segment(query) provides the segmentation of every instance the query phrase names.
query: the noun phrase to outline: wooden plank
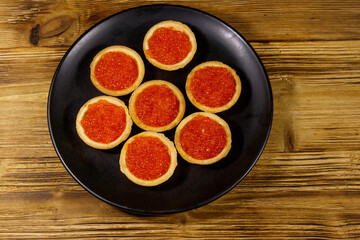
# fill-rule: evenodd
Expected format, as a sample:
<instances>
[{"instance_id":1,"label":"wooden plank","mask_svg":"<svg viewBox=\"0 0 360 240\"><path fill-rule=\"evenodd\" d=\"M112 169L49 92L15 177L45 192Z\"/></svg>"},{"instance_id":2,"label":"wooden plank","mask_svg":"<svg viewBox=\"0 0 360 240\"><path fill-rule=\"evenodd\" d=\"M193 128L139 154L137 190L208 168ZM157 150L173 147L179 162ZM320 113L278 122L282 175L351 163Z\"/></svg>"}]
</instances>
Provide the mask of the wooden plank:
<instances>
[{"instance_id":1,"label":"wooden plank","mask_svg":"<svg viewBox=\"0 0 360 240\"><path fill-rule=\"evenodd\" d=\"M271 193L286 192L325 191L333 191L337 190L346 191L358 191L360 188L360 164L358 161L360 158L360 151L354 152L355 151L336 153L325 153L317 152L307 153L301 152L293 153L273 153L265 151L261 158L247 178L248 180L241 183L240 188L243 193L251 193L255 187L259 192ZM49 157L45 158L29 158L7 159L1 158L0 184L1 184L0 194L35 192L51 192L55 189L61 188L65 192L72 191L77 184L67 173L57 157Z\"/></svg>"},{"instance_id":2,"label":"wooden plank","mask_svg":"<svg viewBox=\"0 0 360 240\"><path fill-rule=\"evenodd\" d=\"M293 192L289 191L264 192L259 188L247 189L239 186L229 194L204 207L184 213L167 216L144 217L131 215L116 209L86 194L57 191L37 193L33 192L3 195L0 201L0 220L1 226L5 231L0 232L0 238L20 238L25 237L31 239L60 238L101 238L121 236L147 239L199 237L203 239L215 239L263 236L268 239L291 238L314 239L356 239L360 235L358 205L359 191L344 190L342 191L336 190L318 191L314 190ZM16 216L22 216L21 220ZM26 213L22 209L27 209Z\"/></svg>"},{"instance_id":3,"label":"wooden plank","mask_svg":"<svg viewBox=\"0 0 360 240\"><path fill-rule=\"evenodd\" d=\"M271 151L317 151L321 149L325 151L348 150L360 150L360 123L359 119L360 115L360 69L360 60L359 41L325 42L292 42L252 43L262 60L268 72L272 87L274 99L274 118L271 136L274 140L269 142L267 148Z\"/></svg>"},{"instance_id":4,"label":"wooden plank","mask_svg":"<svg viewBox=\"0 0 360 240\"><path fill-rule=\"evenodd\" d=\"M357 0L348 1L344 4L338 1L332 0L313 1L309 0L303 1L237 1L223 1L210 3L206 0L192 1L186 0L182 1L169 2L199 9L214 15L228 23L244 35L249 41L297 41L320 40L360 40L360 30L359 5ZM3 37L0 46L2 48L38 46L69 46L84 32L97 22L111 15L129 8L144 5L162 3L162 1L140 1L132 2L120 0L109 4L101 0L87 1L11 1L7 0L0 3L0 32Z\"/></svg>"},{"instance_id":5,"label":"wooden plank","mask_svg":"<svg viewBox=\"0 0 360 240\"><path fill-rule=\"evenodd\" d=\"M20 48L9 51L7 50L0 50L0 69L2 73L0 76L0 107L6 114L0 115L0 127L1 131L0 138L0 150L2 154L1 158L32 157L40 157L56 156L52 147L47 125L47 98L50 85L53 75L59 62L66 50L62 48L58 49L48 49L44 48L38 49L24 49ZM6 149L12 149L11 151Z\"/></svg>"}]
</instances>

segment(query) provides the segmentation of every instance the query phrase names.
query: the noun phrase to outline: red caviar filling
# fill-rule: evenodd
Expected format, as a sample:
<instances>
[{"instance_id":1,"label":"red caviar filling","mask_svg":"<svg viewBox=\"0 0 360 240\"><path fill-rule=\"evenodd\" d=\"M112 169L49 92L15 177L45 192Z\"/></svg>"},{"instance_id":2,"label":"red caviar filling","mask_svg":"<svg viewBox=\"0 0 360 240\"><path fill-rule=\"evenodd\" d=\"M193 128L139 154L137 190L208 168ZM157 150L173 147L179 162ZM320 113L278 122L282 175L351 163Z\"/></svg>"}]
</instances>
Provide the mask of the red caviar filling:
<instances>
[{"instance_id":1,"label":"red caviar filling","mask_svg":"<svg viewBox=\"0 0 360 240\"><path fill-rule=\"evenodd\" d=\"M190 156L196 159L200 160L204 160L212 158L220 154L222 150L223 150L227 143L227 135L224 129L220 124L208 117L199 115L195 117L187 123L185 125L182 129L180 135L180 143L183 150Z\"/></svg>"},{"instance_id":2,"label":"red caviar filling","mask_svg":"<svg viewBox=\"0 0 360 240\"><path fill-rule=\"evenodd\" d=\"M191 80L190 84L189 89L196 101L203 105L214 108L223 106L231 101L235 93L236 88L236 84L235 80L233 76L229 70L223 67L218 67L209 66L197 70Z\"/></svg>"},{"instance_id":3,"label":"red caviar filling","mask_svg":"<svg viewBox=\"0 0 360 240\"><path fill-rule=\"evenodd\" d=\"M135 105L135 110L136 114L140 121L149 126L156 127L160 127L165 126L171 123L177 116L179 112L179 107L180 103L177 97L173 91L169 87L164 84L160 85L152 85L147 87L143 90L136 96Z\"/></svg>"},{"instance_id":4,"label":"red caviar filling","mask_svg":"<svg viewBox=\"0 0 360 240\"><path fill-rule=\"evenodd\" d=\"M102 99L94 103L89 104L87 109L81 121L81 124L84 130L86 135L92 140L99 143L103 143L107 144L112 142L119 138L125 129L126 125L126 115L125 110L121 107Z\"/></svg>"},{"instance_id":5,"label":"red caviar filling","mask_svg":"<svg viewBox=\"0 0 360 240\"><path fill-rule=\"evenodd\" d=\"M153 180L158 178L164 175L168 170L170 166L171 158L168 148L161 140L156 137L148 136L137 136L132 142L128 144L126 154L126 165L130 172L136 177L143 180Z\"/></svg>"},{"instance_id":6,"label":"red caviar filling","mask_svg":"<svg viewBox=\"0 0 360 240\"><path fill-rule=\"evenodd\" d=\"M130 56L122 52L109 52L104 54L101 58L97 63L95 69L95 76L98 82L104 87L111 90L122 90L132 86L138 77L138 68L136 60Z\"/></svg>"},{"instance_id":7,"label":"red caviar filling","mask_svg":"<svg viewBox=\"0 0 360 240\"><path fill-rule=\"evenodd\" d=\"M169 65L173 65L178 63L185 59L191 50L192 46L188 35L184 32L178 31L171 27L162 27L155 30L152 36L149 38L148 43L149 49L145 52L152 58L163 64Z\"/></svg>"}]
</instances>

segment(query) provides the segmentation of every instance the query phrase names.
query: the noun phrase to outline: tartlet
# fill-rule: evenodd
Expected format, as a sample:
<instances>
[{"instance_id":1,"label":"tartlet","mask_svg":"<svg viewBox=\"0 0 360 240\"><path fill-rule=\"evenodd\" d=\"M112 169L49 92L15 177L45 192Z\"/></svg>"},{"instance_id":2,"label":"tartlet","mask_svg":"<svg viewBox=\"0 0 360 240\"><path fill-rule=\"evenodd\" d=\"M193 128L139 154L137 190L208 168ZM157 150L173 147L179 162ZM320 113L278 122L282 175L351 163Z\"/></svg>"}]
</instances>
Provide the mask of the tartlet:
<instances>
[{"instance_id":1,"label":"tartlet","mask_svg":"<svg viewBox=\"0 0 360 240\"><path fill-rule=\"evenodd\" d=\"M98 90L105 94L115 96L122 96L130 93L138 87L142 81L144 76L145 70L144 64L142 59L138 53L132 49L125 46L114 45L101 50L94 58L90 66L90 77L93 84Z\"/></svg>"},{"instance_id":2,"label":"tartlet","mask_svg":"<svg viewBox=\"0 0 360 240\"><path fill-rule=\"evenodd\" d=\"M226 157L231 148L231 132L229 126L223 119L212 113L200 112L196 112L183 119L178 126L175 133L175 145L179 154L187 161L194 164L205 165L212 164Z\"/></svg>"},{"instance_id":3,"label":"tartlet","mask_svg":"<svg viewBox=\"0 0 360 240\"><path fill-rule=\"evenodd\" d=\"M79 136L86 144L94 148L101 149L108 149L113 148L128 138L131 131L132 125L132 121L127 108L123 101L122 101L117 98L109 96L98 96L87 101L80 109L76 118L76 129Z\"/></svg>"},{"instance_id":4,"label":"tartlet","mask_svg":"<svg viewBox=\"0 0 360 240\"><path fill-rule=\"evenodd\" d=\"M185 67L193 58L197 49L197 44L195 36L191 29L186 25L177 21L168 20L158 23L149 29L144 38L143 45L143 49L145 56L150 63L159 68L164 70L171 71Z\"/></svg>"},{"instance_id":5,"label":"tartlet","mask_svg":"<svg viewBox=\"0 0 360 240\"><path fill-rule=\"evenodd\" d=\"M169 82L161 80L153 80L141 84L132 94L129 101L129 112L135 124L142 129L149 131L162 132L173 128L182 120L185 110L185 100L183 95L179 89L176 86Z\"/></svg>"},{"instance_id":6,"label":"tartlet","mask_svg":"<svg viewBox=\"0 0 360 240\"><path fill-rule=\"evenodd\" d=\"M153 132L142 132L128 139L121 150L119 163L121 172L125 174L129 180L139 185L149 187L158 185L168 180L172 176L177 165L177 153L174 145L164 134Z\"/></svg>"},{"instance_id":7,"label":"tartlet","mask_svg":"<svg viewBox=\"0 0 360 240\"><path fill-rule=\"evenodd\" d=\"M221 112L229 109L236 103L240 96L242 87L240 79L235 70L222 62L214 61L210 61L199 64L188 74L185 87L187 96L192 104L197 108L203 111L213 113Z\"/></svg>"}]
</instances>

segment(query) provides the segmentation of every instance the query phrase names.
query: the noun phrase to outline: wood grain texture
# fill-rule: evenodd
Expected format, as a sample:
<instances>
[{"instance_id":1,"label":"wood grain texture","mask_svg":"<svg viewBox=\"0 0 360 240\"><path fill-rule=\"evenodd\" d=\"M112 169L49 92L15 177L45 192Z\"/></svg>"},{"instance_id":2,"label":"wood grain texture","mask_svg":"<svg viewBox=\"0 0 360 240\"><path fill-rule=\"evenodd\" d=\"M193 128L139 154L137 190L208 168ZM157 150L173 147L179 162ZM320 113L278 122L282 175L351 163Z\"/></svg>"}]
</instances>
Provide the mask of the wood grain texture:
<instances>
[{"instance_id":1,"label":"wood grain texture","mask_svg":"<svg viewBox=\"0 0 360 240\"><path fill-rule=\"evenodd\" d=\"M129 239L309 239L360 239L360 23L360 6L357 1L287 1L283 0L255 1L140 1L44 1L7 0L0 2L0 107L1 111L0 118L0 239L114 239L122 237ZM156 3L168 3L194 7L212 14L229 23L247 38L260 56L268 72L274 96L274 117L272 131L264 152L255 167L243 181L226 195L208 205L188 212L163 216L144 217L128 214L97 199L81 188L65 170L55 152L48 132L46 114L48 93L52 77L58 64L70 45L85 31L98 21L127 8Z\"/></svg>"}]
</instances>

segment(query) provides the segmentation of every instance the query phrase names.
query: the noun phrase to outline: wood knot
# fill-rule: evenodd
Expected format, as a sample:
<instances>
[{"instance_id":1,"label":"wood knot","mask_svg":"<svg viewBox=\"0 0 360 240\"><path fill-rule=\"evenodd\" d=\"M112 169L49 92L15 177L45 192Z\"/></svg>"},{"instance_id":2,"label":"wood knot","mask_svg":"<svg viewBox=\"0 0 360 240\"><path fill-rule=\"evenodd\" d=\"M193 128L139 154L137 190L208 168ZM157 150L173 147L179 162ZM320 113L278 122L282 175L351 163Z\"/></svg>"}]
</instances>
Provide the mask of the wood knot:
<instances>
[{"instance_id":1,"label":"wood knot","mask_svg":"<svg viewBox=\"0 0 360 240\"><path fill-rule=\"evenodd\" d=\"M285 151L288 152L293 152L295 148L295 138L293 132L291 128L289 128L285 130L285 137L284 135L285 139L284 139L285 141Z\"/></svg>"},{"instance_id":2,"label":"wood knot","mask_svg":"<svg viewBox=\"0 0 360 240\"><path fill-rule=\"evenodd\" d=\"M31 29L30 36L30 43L36 46L37 46L40 39L43 38L49 38L57 36L64 32L71 26L74 21L74 18L69 15L61 15L50 19L44 23L40 25L41 24L37 24L34 28Z\"/></svg>"},{"instance_id":3,"label":"wood knot","mask_svg":"<svg viewBox=\"0 0 360 240\"><path fill-rule=\"evenodd\" d=\"M34 28L31 29L30 38L30 43L36 46L37 46L40 39L38 34L40 26L38 23Z\"/></svg>"}]
</instances>

